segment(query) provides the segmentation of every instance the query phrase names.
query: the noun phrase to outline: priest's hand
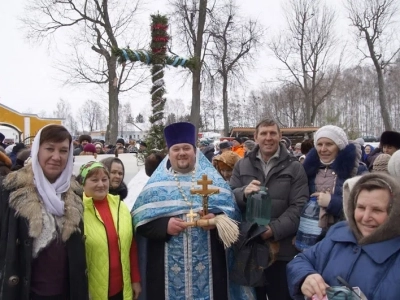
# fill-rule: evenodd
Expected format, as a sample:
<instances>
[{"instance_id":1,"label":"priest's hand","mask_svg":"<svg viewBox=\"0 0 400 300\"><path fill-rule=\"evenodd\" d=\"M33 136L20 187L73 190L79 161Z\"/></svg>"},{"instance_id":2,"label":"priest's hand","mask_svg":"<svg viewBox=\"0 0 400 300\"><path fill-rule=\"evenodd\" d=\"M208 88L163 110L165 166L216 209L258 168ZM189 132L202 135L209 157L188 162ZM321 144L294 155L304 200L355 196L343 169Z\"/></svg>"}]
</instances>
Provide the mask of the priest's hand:
<instances>
[{"instance_id":1,"label":"priest's hand","mask_svg":"<svg viewBox=\"0 0 400 300\"><path fill-rule=\"evenodd\" d=\"M260 190L260 186L261 182L257 180L252 180L249 185L248 184L244 190L244 195L247 199L250 195L250 194L259 192Z\"/></svg>"},{"instance_id":2,"label":"priest's hand","mask_svg":"<svg viewBox=\"0 0 400 300\"><path fill-rule=\"evenodd\" d=\"M184 230L185 230L187 226L186 226L184 221L182 219L171 217L168 223L167 232L170 235L174 235L172 236L178 235Z\"/></svg>"},{"instance_id":3,"label":"priest's hand","mask_svg":"<svg viewBox=\"0 0 400 300\"><path fill-rule=\"evenodd\" d=\"M141 291L141 286L140 282L134 282L132 283L133 299L136 300L138 299L140 294L142 290Z\"/></svg>"},{"instance_id":4,"label":"priest's hand","mask_svg":"<svg viewBox=\"0 0 400 300\"><path fill-rule=\"evenodd\" d=\"M212 213L210 213L206 215L205 216L203 211L200 211L199 213L201 217L201 219L211 219L215 218L215 215ZM214 225L212 225L210 226L201 227L205 230L211 230L216 228L216 226Z\"/></svg>"}]
</instances>

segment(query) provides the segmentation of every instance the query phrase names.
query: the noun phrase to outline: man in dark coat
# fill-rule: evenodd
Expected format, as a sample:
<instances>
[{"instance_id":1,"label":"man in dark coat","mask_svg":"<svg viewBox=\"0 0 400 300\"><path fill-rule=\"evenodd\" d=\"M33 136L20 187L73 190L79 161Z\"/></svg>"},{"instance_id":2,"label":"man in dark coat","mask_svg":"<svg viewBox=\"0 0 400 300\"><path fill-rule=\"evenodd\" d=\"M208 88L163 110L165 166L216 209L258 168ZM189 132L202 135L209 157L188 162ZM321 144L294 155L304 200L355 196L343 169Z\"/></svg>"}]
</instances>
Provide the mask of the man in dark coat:
<instances>
[{"instance_id":1,"label":"man in dark coat","mask_svg":"<svg viewBox=\"0 0 400 300\"><path fill-rule=\"evenodd\" d=\"M395 152L400 149L400 133L395 131L386 131L384 132L383 132L380 138L380 145L368 156L367 160L367 164L370 171L372 170L373 164L376 158L382 153L391 155Z\"/></svg>"},{"instance_id":2,"label":"man in dark coat","mask_svg":"<svg viewBox=\"0 0 400 300\"><path fill-rule=\"evenodd\" d=\"M258 123L254 136L257 146L245 157L236 163L230 182L240 209L244 212L246 208L246 201L251 194L259 191L261 186L267 187L272 200L271 213L271 221L262 237L265 240L272 240L279 243L279 250L276 261L265 271L267 286L256 288L257 300L265 300L267 294L269 300L290 300L286 277L286 264L298 253L293 245L292 240L298 229L301 211L309 196L306 173L300 162L293 156L289 154L285 146L280 141L282 137L279 127L274 120L266 119Z\"/></svg>"},{"instance_id":3,"label":"man in dark coat","mask_svg":"<svg viewBox=\"0 0 400 300\"><path fill-rule=\"evenodd\" d=\"M80 135L78 141L79 141L79 145L78 147L74 149L73 155L75 156L80 155L80 154L85 146L87 144L92 142L92 139L90 135Z\"/></svg>"}]
</instances>

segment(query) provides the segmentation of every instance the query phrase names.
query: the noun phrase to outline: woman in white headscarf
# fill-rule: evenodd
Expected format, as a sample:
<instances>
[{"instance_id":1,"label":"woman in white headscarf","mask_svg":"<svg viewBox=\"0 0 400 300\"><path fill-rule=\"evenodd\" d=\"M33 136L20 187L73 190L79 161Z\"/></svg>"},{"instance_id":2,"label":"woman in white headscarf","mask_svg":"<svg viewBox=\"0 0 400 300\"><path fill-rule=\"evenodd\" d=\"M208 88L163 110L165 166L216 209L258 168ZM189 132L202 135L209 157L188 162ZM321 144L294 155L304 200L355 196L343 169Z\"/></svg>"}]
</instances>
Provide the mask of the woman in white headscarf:
<instances>
[{"instance_id":1,"label":"woman in white headscarf","mask_svg":"<svg viewBox=\"0 0 400 300\"><path fill-rule=\"evenodd\" d=\"M88 300L88 291L82 218L83 214L82 189L72 176L73 164L73 151L72 138L69 132L62 125L50 125L42 128L36 136L31 150L32 162L20 170L10 173L4 180L0 188L0 299L15 300L82 300Z\"/></svg>"}]
</instances>

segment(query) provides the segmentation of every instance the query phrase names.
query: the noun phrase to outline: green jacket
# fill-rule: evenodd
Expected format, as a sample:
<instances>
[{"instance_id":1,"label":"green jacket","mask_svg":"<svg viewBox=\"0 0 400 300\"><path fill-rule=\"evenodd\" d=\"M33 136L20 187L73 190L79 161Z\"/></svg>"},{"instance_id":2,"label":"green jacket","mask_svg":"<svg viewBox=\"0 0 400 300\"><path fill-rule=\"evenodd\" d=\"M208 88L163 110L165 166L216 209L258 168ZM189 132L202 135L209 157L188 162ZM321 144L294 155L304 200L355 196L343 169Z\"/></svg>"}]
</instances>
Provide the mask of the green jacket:
<instances>
[{"instance_id":1,"label":"green jacket","mask_svg":"<svg viewBox=\"0 0 400 300\"><path fill-rule=\"evenodd\" d=\"M109 261L108 242L105 227L101 218L93 203L92 198L83 194L84 212L84 228L86 236L86 255L88 275L90 299L97 300L108 300L109 278ZM119 196L108 194L107 198L119 239L119 244L123 277L123 292L124 300L131 300L133 295L131 283L130 268L130 252L133 236L133 228L130 213L124 202L120 201Z\"/></svg>"}]
</instances>

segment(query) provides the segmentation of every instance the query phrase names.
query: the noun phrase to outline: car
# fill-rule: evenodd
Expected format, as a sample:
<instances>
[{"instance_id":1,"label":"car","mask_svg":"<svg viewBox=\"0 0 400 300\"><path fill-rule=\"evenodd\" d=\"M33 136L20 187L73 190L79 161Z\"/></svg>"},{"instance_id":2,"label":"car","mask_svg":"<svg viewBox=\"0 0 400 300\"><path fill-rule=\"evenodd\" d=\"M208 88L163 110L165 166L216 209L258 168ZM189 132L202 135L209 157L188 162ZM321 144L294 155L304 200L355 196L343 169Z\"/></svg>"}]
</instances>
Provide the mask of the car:
<instances>
[{"instance_id":1,"label":"car","mask_svg":"<svg viewBox=\"0 0 400 300\"><path fill-rule=\"evenodd\" d=\"M362 137L364 140L364 142L379 142L379 139L377 137L373 136L364 136Z\"/></svg>"}]
</instances>

